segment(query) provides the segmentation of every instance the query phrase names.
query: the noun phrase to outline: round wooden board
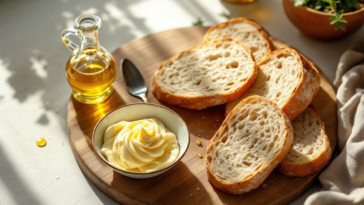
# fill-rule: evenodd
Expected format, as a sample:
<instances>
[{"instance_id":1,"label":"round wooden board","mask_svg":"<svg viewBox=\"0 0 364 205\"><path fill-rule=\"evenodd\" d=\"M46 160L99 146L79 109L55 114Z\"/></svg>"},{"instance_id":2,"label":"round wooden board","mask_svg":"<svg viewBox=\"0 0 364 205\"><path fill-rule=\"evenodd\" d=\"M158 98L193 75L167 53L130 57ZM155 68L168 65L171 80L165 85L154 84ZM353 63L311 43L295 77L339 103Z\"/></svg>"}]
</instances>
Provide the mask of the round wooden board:
<instances>
[{"instance_id":1,"label":"round wooden board","mask_svg":"<svg viewBox=\"0 0 364 205\"><path fill-rule=\"evenodd\" d=\"M115 172L100 161L93 150L91 137L95 125L103 116L112 110L123 105L137 102L141 102L141 100L128 94L120 72L119 71L114 86L115 90L109 99L99 105L87 105L78 102L71 97L68 106L68 114L67 118L70 142L75 157L80 167L89 179L105 193L122 204L287 204L303 194L317 179L317 174L302 178L285 177L274 170L265 181L266 187L262 186L248 193L238 196L229 195L216 189L208 182L205 170L204 159L199 159L198 153L204 154L208 143L224 120L224 105L217 106L202 110L191 110L170 105L160 102L148 91L148 97L152 103L161 104L170 108L179 114L186 122L191 133L191 143L186 154L178 164L168 172L154 178L139 180L125 177ZM134 40L120 47L112 53L119 69L121 58L127 58L134 62L141 72L150 88L153 72L159 67L162 62L184 50L191 48L201 43L207 27L189 27L165 31ZM320 90L312 102L325 124L326 131L330 141L332 150L335 148L337 140L337 125L336 102L335 94L327 78L320 71L321 79ZM290 46L274 39L274 43L277 48ZM202 141L202 147L196 145L197 140Z\"/></svg>"}]
</instances>

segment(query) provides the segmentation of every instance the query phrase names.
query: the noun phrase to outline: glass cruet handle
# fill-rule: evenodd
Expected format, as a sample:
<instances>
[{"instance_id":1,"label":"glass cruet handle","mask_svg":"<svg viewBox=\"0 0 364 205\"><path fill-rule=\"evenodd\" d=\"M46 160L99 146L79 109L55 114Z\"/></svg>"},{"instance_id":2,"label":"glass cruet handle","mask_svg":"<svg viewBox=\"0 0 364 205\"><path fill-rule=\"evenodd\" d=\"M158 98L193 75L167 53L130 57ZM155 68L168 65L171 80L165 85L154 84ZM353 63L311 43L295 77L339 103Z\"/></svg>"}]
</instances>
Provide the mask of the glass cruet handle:
<instances>
[{"instance_id":1,"label":"glass cruet handle","mask_svg":"<svg viewBox=\"0 0 364 205\"><path fill-rule=\"evenodd\" d=\"M62 38L63 42L70 51L73 52L74 50L78 50L79 46L73 42L69 39L69 35L74 35L80 38L81 40L81 36L78 30L73 28L69 28L65 29L62 33Z\"/></svg>"}]
</instances>

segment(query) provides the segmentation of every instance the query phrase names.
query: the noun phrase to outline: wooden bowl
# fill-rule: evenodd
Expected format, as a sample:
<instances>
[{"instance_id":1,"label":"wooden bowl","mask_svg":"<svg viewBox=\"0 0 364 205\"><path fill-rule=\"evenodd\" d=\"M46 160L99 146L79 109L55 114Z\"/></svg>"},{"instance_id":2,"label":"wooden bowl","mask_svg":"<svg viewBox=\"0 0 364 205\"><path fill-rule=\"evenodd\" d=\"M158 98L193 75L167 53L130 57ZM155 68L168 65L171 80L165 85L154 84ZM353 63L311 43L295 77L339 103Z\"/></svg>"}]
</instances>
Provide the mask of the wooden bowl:
<instances>
[{"instance_id":1,"label":"wooden bowl","mask_svg":"<svg viewBox=\"0 0 364 205\"><path fill-rule=\"evenodd\" d=\"M329 18L332 14L314 10L310 8L305 6L297 7L294 6L294 0L282 0L283 5L286 15L293 25L297 28L302 32L310 37L322 40L333 40L337 39L342 38L351 34L358 30L363 25L364 21L364 7L354 12L344 13L343 18L348 22L344 24L346 31L339 29L335 30L335 24L330 26L330 20Z\"/></svg>"}]
</instances>

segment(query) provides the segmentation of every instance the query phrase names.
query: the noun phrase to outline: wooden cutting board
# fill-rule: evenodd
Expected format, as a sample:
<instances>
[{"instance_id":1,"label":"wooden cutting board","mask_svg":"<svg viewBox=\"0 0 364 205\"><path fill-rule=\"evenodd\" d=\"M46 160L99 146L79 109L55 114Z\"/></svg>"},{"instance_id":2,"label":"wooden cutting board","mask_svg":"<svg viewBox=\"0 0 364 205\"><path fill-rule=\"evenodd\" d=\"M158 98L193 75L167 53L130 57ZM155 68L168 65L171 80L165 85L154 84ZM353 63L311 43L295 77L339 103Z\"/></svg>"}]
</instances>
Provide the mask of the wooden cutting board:
<instances>
[{"instance_id":1,"label":"wooden cutting board","mask_svg":"<svg viewBox=\"0 0 364 205\"><path fill-rule=\"evenodd\" d=\"M284 176L275 171L271 173L262 186L248 193L238 196L229 195L214 188L208 181L205 171L204 160L198 157L199 152L205 155L206 146L224 120L224 105L209 108L202 110L191 110L170 105L160 102L148 91L148 97L152 103L161 104L168 107L176 112L185 120L191 133L191 143L186 154L176 166L166 173L154 178L139 180L126 177L115 172L100 161L92 147L92 132L97 122L106 114L112 110L123 105L137 102L141 102L141 100L128 94L120 73L119 70L114 86L115 90L109 99L99 105L88 105L80 103L71 97L68 106L68 114L67 118L70 142L75 158L80 167L88 178L105 193L122 204L263 204L287 204L303 194L317 179L317 174L302 178ZM201 43L203 35L207 31L208 27L190 27L165 31L134 40L120 47L112 53L117 63L118 69L122 58L128 58L136 64L150 88L153 73L162 62L184 50L191 48ZM335 93L327 79L321 71L321 87L313 102L325 124L327 134L329 138L332 150L335 148L337 140L337 125L336 102ZM289 46L275 39L274 43L277 48ZM197 140L202 141L202 146L195 145Z\"/></svg>"}]
</instances>

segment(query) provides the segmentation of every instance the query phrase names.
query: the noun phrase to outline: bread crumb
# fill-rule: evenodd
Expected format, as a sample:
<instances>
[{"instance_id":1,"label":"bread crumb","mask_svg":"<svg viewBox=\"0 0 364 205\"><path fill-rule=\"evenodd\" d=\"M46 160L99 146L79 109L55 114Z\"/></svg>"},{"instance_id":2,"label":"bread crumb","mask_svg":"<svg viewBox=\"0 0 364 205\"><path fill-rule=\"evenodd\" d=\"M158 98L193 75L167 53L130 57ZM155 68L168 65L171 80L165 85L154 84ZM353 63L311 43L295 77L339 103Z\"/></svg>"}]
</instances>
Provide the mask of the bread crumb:
<instances>
[{"instance_id":1,"label":"bread crumb","mask_svg":"<svg viewBox=\"0 0 364 205\"><path fill-rule=\"evenodd\" d=\"M56 175L56 179L59 179L58 175L57 177Z\"/></svg>"},{"instance_id":2,"label":"bread crumb","mask_svg":"<svg viewBox=\"0 0 364 205\"><path fill-rule=\"evenodd\" d=\"M263 188L267 187L267 185L265 184L263 184Z\"/></svg>"},{"instance_id":3,"label":"bread crumb","mask_svg":"<svg viewBox=\"0 0 364 205\"><path fill-rule=\"evenodd\" d=\"M202 123L197 124L200 125Z\"/></svg>"},{"instance_id":4,"label":"bread crumb","mask_svg":"<svg viewBox=\"0 0 364 205\"><path fill-rule=\"evenodd\" d=\"M47 168L44 169L47 170Z\"/></svg>"},{"instance_id":5,"label":"bread crumb","mask_svg":"<svg viewBox=\"0 0 364 205\"><path fill-rule=\"evenodd\" d=\"M51 139L51 137L47 138L50 139Z\"/></svg>"},{"instance_id":6,"label":"bread crumb","mask_svg":"<svg viewBox=\"0 0 364 205\"><path fill-rule=\"evenodd\" d=\"M201 188L197 187L197 191L201 190L199 189Z\"/></svg>"},{"instance_id":7,"label":"bread crumb","mask_svg":"<svg viewBox=\"0 0 364 205\"><path fill-rule=\"evenodd\" d=\"M193 194L190 194L190 197L193 197Z\"/></svg>"},{"instance_id":8,"label":"bread crumb","mask_svg":"<svg viewBox=\"0 0 364 205\"><path fill-rule=\"evenodd\" d=\"M54 111L57 113L59 113L59 111L57 110Z\"/></svg>"},{"instance_id":9,"label":"bread crumb","mask_svg":"<svg viewBox=\"0 0 364 205\"><path fill-rule=\"evenodd\" d=\"M17 134L17 131L15 131L14 134Z\"/></svg>"},{"instance_id":10,"label":"bread crumb","mask_svg":"<svg viewBox=\"0 0 364 205\"><path fill-rule=\"evenodd\" d=\"M215 121L220 121L218 119Z\"/></svg>"},{"instance_id":11,"label":"bread crumb","mask_svg":"<svg viewBox=\"0 0 364 205\"><path fill-rule=\"evenodd\" d=\"M205 117L202 117L202 119L205 119Z\"/></svg>"}]
</instances>

